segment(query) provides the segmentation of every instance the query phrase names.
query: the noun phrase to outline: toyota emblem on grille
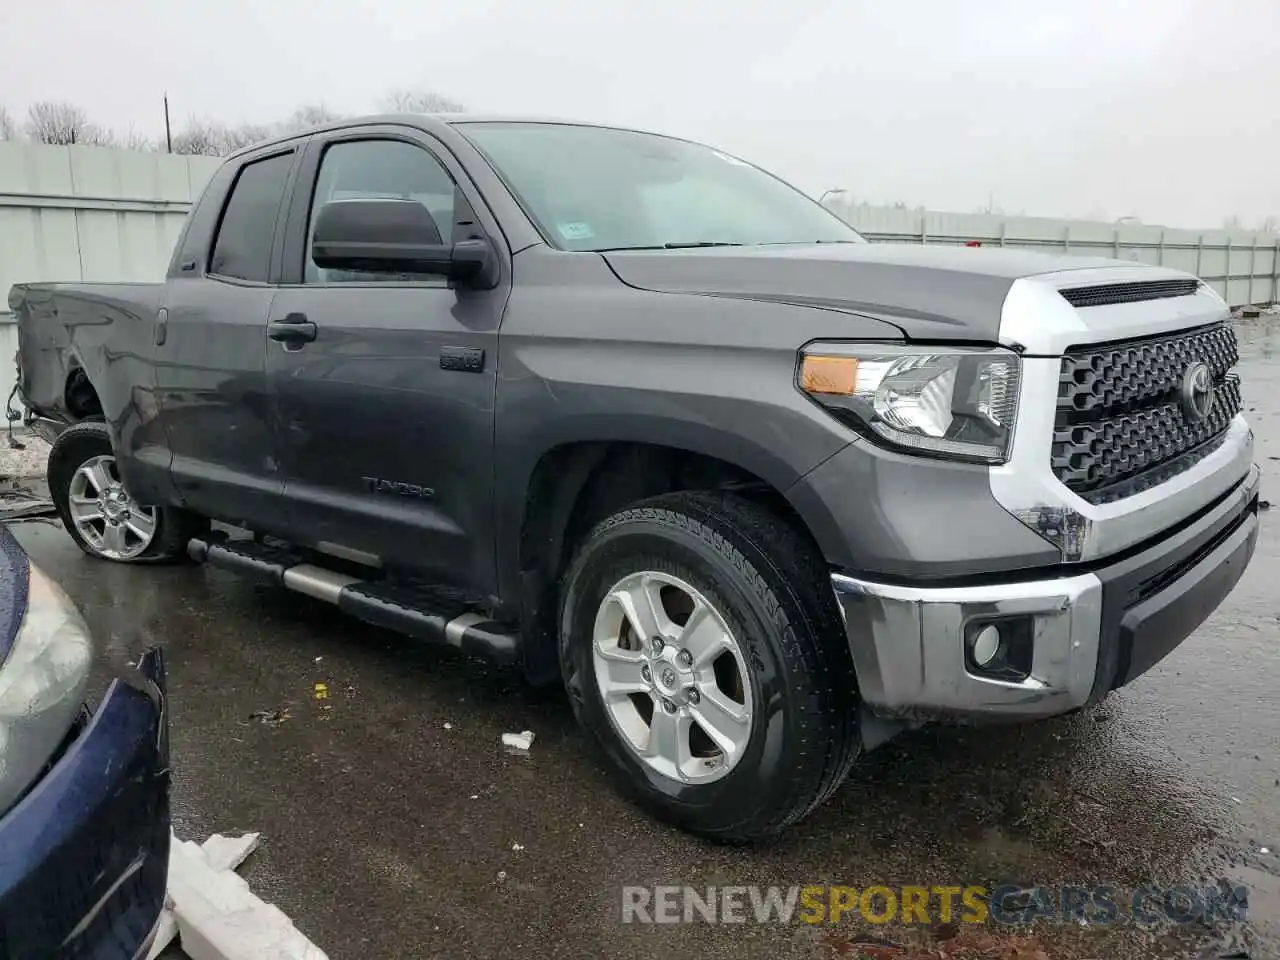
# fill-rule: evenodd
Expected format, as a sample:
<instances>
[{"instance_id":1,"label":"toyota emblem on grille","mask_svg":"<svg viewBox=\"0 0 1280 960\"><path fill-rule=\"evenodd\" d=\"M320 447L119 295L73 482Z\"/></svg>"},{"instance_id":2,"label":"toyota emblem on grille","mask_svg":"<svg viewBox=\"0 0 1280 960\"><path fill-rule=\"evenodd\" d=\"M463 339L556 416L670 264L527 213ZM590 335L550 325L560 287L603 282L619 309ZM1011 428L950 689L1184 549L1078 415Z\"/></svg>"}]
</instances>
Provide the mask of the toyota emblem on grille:
<instances>
[{"instance_id":1,"label":"toyota emblem on grille","mask_svg":"<svg viewBox=\"0 0 1280 960\"><path fill-rule=\"evenodd\" d=\"M1181 404L1185 417L1192 422L1198 422L1207 418L1213 410L1214 402L1212 376L1209 368L1204 362L1196 362L1189 365L1184 375L1181 390Z\"/></svg>"}]
</instances>

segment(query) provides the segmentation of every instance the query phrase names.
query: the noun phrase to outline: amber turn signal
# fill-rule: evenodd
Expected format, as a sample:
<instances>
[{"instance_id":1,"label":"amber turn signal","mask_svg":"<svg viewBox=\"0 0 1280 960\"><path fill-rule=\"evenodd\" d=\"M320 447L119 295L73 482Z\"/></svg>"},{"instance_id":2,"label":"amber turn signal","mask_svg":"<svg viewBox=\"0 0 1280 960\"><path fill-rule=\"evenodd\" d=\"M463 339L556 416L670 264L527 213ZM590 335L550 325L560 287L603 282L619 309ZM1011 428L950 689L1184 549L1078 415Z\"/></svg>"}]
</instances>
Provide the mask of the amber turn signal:
<instances>
[{"instance_id":1,"label":"amber turn signal","mask_svg":"<svg viewBox=\"0 0 1280 960\"><path fill-rule=\"evenodd\" d=\"M849 395L853 394L856 386L858 361L853 357L810 356L803 357L800 379L801 388L807 393L820 394Z\"/></svg>"}]
</instances>

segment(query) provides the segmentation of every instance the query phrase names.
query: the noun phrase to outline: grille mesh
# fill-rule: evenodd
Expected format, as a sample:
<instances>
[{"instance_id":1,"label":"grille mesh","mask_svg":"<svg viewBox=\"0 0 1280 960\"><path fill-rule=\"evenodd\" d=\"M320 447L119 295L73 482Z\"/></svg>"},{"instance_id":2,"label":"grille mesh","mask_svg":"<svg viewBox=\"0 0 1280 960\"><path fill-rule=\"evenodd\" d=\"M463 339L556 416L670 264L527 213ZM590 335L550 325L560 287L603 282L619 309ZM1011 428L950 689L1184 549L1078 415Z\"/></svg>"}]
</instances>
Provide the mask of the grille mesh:
<instances>
[{"instance_id":1,"label":"grille mesh","mask_svg":"<svg viewBox=\"0 0 1280 960\"><path fill-rule=\"evenodd\" d=\"M1086 413L1136 405L1178 390L1188 365L1196 361L1206 362L1216 383L1238 362L1237 338L1228 325L1217 325L1168 338L1114 344L1071 351L1063 358L1059 384L1059 409Z\"/></svg>"},{"instance_id":2,"label":"grille mesh","mask_svg":"<svg viewBox=\"0 0 1280 960\"><path fill-rule=\"evenodd\" d=\"M1077 308L1118 304L1193 295L1199 287L1199 281L1189 278L1180 279L1085 286L1059 290L1061 296Z\"/></svg>"},{"instance_id":3,"label":"grille mesh","mask_svg":"<svg viewBox=\"0 0 1280 960\"><path fill-rule=\"evenodd\" d=\"M1196 461L1182 456L1221 435L1241 408L1240 379L1229 372L1239 359L1235 333L1226 323L1167 337L1084 347L1069 351L1062 361L1051 463L1054 473L1066 486L1096 502L1111 499L1108 489L1159 468L1162 482ZM1181 400L1182 383L1189 365L1203 361L1213 376L1214 402L1210 416L1197 422L1185 416Z\"/></svg>"}]
</instances>

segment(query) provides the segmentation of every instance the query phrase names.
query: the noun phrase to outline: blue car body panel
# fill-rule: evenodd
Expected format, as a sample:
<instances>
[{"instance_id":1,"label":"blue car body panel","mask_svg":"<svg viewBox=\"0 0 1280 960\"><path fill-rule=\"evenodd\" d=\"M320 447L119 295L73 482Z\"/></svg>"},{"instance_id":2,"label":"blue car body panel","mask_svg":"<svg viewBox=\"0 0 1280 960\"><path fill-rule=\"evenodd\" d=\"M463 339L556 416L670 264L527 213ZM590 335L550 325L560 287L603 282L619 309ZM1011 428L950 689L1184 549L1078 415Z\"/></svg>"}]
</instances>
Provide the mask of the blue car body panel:
<instances>
[{"instance_id":1,"label":"blue car body panel","mask_svg":"<svg viewBox=\"0 0 1280 960\"><path fill-rule=\"evenodd\" d=\"M26 612L28 601L28 577L29 561L24 551L7 527L0 525L0 666L8 655Z\"/></svg>"},{"instance_id":2,"label":"blue car body panel","mask_svg":"<svg viewBox=\"0 0 1280 960\"><path fill-rule=\"evenodd\" d=\"M133 960L148 949L165 898L170 830L168 741L164 661L159 650L150 651L140 660L137 677L114 681L95 713L73 733L51 766L20 801L0 818L0 960ZM12 596L12 583L21 581L25 609L26 558L17 576L12 538L5 532L0 533L0 565L8 575L0 592ZM0 601L0 616L11 600Z\"/></svg>"}]
</instances>

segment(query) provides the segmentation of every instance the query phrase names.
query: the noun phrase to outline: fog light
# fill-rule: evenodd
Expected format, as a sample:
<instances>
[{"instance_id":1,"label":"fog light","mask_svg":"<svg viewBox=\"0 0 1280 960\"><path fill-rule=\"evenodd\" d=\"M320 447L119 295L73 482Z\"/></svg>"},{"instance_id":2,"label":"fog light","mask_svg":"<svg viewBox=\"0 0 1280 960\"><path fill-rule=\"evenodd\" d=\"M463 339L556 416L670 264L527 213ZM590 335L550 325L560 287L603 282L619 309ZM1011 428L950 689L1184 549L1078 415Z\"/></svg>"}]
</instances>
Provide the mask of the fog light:
<instances>
[{"instance_id":1,"label":"fog light","mask_svg":"<svg viewBox=\"0 0 1280 960\"><path fill-rule=\"evenodd\" d=\"M971 655L975 664L980 667L985 667L991 664L999 655L1001 648L1001 637L999 629L993 625L989 624L982 627L974 636L971 642Z\"/></svg>"},{"instance_id":2,"label":"fog light","mask_svg":"<svg viewBox=\"0 0 1280 960\"><path fill-rule=\"evenodd\" d=\"M966 670L980 678L1016 683L1021 682L1031 675L1034 659L1035 617L1028 615L1007 615L994 618L988 617L975 618L964 625L964 655Z\"/></svg>"}]
</instances>

